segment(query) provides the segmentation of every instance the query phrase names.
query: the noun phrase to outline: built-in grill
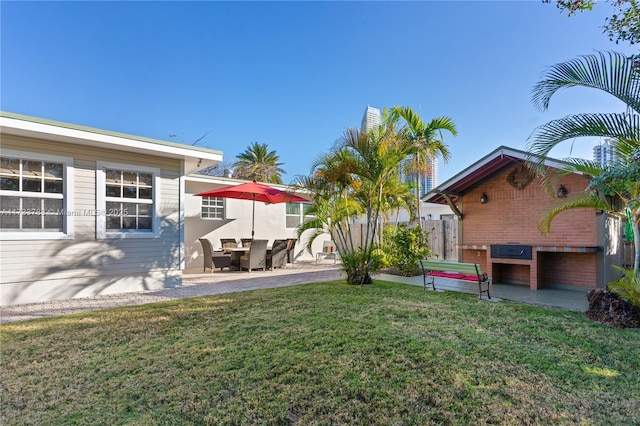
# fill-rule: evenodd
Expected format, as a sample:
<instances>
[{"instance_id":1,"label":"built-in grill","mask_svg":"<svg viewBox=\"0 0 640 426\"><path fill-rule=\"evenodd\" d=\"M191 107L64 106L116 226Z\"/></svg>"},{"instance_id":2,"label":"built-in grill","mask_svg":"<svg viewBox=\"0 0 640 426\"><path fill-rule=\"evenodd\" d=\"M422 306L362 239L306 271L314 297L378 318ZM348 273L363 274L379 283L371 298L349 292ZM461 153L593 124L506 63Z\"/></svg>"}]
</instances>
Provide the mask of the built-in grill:
<instances>
[{"instance_id":1,"label":"built-in grill","mask_svg":"<svg viewBox=\"0 0 640 426\"><path fill-rule=\"evenodd\" d=\"M532 246L528 245L510 244L504 245L491 245L491 258L513 259L530 260L532 259Z\"/></svg>"}]
</instances>

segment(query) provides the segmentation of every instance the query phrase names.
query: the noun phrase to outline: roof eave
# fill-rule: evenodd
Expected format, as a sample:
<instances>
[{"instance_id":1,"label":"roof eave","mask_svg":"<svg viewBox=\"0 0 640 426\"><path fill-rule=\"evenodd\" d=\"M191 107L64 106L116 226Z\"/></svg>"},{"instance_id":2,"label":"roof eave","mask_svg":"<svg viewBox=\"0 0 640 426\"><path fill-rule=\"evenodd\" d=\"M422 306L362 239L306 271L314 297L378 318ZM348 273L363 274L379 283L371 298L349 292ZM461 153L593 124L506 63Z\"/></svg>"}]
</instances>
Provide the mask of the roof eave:
<instances>
[{"instance_id":1,"label":"roof eave","mask_svg":"<svg viewBox=\"0 0 640 426\"><path fill-rule=\"evenodd\" d=\"M503 164L499 163L494 167L482 174L481 170L488 167L492 163L499 159L527 162L533 156L527 152L504 146L501 146L440 185L422 197L422 201L440 204L448 204L444 194L451 196L458 196L463 195L465 191L485 179L489 177L499 170L506 166L507 162ZM550 158L546 158L544 162L545 167L560 168L566 163L560 160ZM460 184L467 180L462 189Z\"/></svg>"},{"instance_id":2,"label":"roof eave","mask_svg":"<svg viewBox=\"0 0 640 426\"><path fill-rule=\"evenodd\" d=\"M186 175L222 161L222 152L206 148L185 146L181 144L107 131L20 115L6 112L0 112L0 133L80 145L114 149L130 152L143 153L160 157L181 159L185 163L184 167Z\"/></svg>"}]
</instances>

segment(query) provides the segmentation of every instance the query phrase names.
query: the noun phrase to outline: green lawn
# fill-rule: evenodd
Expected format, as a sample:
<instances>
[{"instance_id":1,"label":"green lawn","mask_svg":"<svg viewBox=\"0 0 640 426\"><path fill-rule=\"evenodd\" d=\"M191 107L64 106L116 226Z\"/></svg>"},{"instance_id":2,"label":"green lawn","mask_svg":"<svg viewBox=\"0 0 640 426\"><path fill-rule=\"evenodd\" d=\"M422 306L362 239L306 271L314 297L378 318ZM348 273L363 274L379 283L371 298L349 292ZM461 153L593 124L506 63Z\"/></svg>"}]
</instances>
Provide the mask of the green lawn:
<instances>
[{"instance_id":1,"label":"green lawn","mask_svg":"<svg viewBox=\"0 0 640 426\"><path fill-rule=\"evenodd\" d=\"M354 424L407 425L440 424L640 424L640 331L631 329L613 329L587 320L584 314L507 302L493 303L478 300L473 294L425 292L420 287L380 282L362 287L330 282L183 300L11 324L0 325L2 424L238 424Z\"/></svg>"}]
</instances>

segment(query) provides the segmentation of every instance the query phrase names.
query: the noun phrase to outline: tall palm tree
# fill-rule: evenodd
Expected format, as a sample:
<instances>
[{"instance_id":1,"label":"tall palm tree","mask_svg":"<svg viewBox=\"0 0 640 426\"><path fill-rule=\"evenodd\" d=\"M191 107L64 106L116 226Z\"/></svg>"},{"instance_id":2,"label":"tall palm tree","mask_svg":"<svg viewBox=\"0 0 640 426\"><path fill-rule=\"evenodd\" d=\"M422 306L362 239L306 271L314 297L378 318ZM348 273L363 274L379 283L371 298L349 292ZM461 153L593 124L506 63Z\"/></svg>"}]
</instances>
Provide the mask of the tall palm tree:
<instances>
[{"instance_id":1,"label":"tall palm tree","mask_svg":"<svg viewBox=\"0 0 640 426\"><path fill-rule=\"evenodd\" d=\"M235 169L234 173L234 177L242 179L253 180L269 183L282 184L281 175L286 172L280 167L283 163L279 162L279 157L275 151L269 151L268 144L260 144L254 141L245 151L235 156L238 160L232 165Z\"/></svg>"},{"instance_id":2,"label":"tall palm tree","mask_svg":"<svg viewBox=\"0 0 640 426\"><path fill-rule=\"evenodd\" d=\"M409 215L409 221L411 222L415 220L417 213L417 207L416 199L411 186L399 180L390 182L387 188L388 193L383 205L383 210L386 222L391 222L392 216L395 215L394 226L397 229L399 225L399 217L401 209L406 209Z\"/></svg>"},{"instance_id":3,"label":"tall palm tree","mask_svg":"<svg viewBox=\"0 0 640 426\"><path fill-rule=\"evenodd\" d=\"M548 232L552 221L560 212L575 208L593 208L606 211L621 218L629 218L634 232L635 253L634 272L638 273L640 261L640 176L634 174L640 159L640 55L627 56L614 52L598 52L552 66L546 73L543 80L535 85L532 92L533 103L542 111L547 110L551 98L558 90L571 87L584 87L603 91L619 99L627 105L627 111L623 113L587 113L570 115L544 124L535 129L529 139L530 165L542 175L545 188L551 193L559 177L575 172L580 172L594 177L585 193L572 193L569 197L561 199L540 219L539 226L542 232ZM615 148L620 162L605 168L592 161L574 158L566 159L566 165L561 169L545 170L544 162L550 151L560 143L569 139L592 136L611 138L617 141Z\"/></svg>"},{"instance_id":4,"label":"tall palm tree","mask_svg":"<svg viewBox=\"0 0 640 426\"><path fill-rule=\"evenodd\" d=\"M398 172L400 163L407 155L410 146L403 132L397 132L393 125L366 132L356 129L347 129L331 152L319 158L312 170L312 176L305 180L305 186L314 193L314 205L312 209L316 219L302 225L298 230L299 234L308 229L315 229L318 236L321 226L323 232L328 232L337 240L348 282L354 284L371 283L370 273L376 269L374 250L379 219L383 208L398 181ZM361 245L352 240L351 224L353 219L362 215L366 217L364 237Z\"/></svg>"},{"instance_id":5,"label":"tall palm tree","mask_svg":"<svg viewBox=\"0 0 640 426\"><path fill-rule=\"evenodd\" d=\"M404 163L407 166L404 171L410 175L414 175L416 180L417 212L418 219L421 219L421 204L420 200L421 194L421 177L431 172L435 159L440 155L445 163L450 159L450 152L443 140L443 131L447 131L456 137L457 133L457 129L455 124L451 118L444 116L435 118L426 124L410 107L392 107L390 117L393 122L401 118L406 122L407 130L407 136L410 140L412 144L410 160Z\"/></svg>"}]
</instances>

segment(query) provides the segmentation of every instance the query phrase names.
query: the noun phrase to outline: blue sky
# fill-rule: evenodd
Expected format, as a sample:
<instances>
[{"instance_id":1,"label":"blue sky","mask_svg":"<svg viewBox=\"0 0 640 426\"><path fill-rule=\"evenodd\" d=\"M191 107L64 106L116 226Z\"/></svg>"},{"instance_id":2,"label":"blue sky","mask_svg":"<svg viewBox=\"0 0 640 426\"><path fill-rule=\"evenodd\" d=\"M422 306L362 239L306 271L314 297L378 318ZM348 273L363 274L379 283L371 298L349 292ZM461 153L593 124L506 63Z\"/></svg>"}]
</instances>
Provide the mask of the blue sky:
<instances>
[{"instance_id":1,"label":"blue sky","mask_svg":"<svg viewBox=\"0 0 640 426\"><path fill-rule=\"evenodd\" d=\"M601 28L612 9L608 3L597 5L593 11L570 18L542 1L406 2L6 2L1 3L1 43L0 106L2 110L142 136L190 143L207 133L199 145L223 151L225 161L231 161L252 142L265 143L279 154L287 174L282 178L287 184L297 175L307 175L316 156L330 149L346 128L359 126L367 104L375 107L410 106L426 120L446 114L458 125L459 136L444 135L453 159L439 168L441 183L501 145L524 149L529 135L537 125L570 113L623 111L623 105L605 95L583 89L570 89L554 96L549 112L538 112L531 102L531 90L547 66L598 50L616 50L636 54L637 49L608 41ZM559 158L570 155L590 158L595 140L567 142L552 154Z\"/></svg>"}]
</instances>

